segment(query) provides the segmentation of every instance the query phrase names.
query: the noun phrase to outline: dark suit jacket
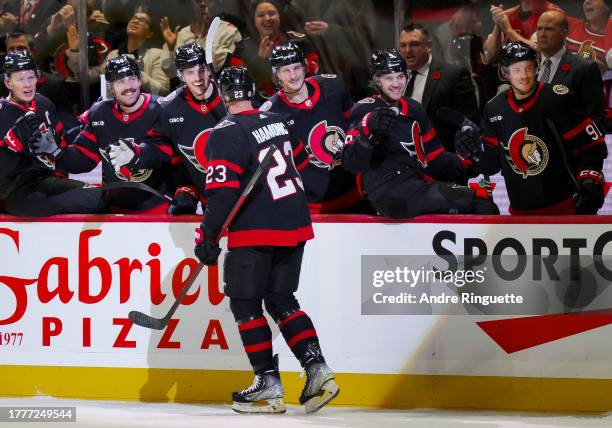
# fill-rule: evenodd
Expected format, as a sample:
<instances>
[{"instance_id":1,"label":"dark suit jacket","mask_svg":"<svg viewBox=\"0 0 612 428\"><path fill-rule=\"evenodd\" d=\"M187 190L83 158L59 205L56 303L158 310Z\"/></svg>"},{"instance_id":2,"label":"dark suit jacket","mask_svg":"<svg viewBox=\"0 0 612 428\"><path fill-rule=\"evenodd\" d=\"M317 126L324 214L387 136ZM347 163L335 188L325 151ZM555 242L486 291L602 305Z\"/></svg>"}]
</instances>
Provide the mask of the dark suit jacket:
<instances>
[{"instance_id":1,"label":"dark suit jacket","mask_svg":"<svg viewBox=\"0 0 612 428\"><path fill-rule=\"evenodd\" d=\"M17 27L25 32L34 36L45 31L50 19L51 15L55 14L66 2L65 0L41 0L35 4L34 10L27 21L23 21L20 14L21 2L20 0L15 0L11 2L7 2L6 11L15 15L18 19L18 23Z\"/></svg>"},{"instance_id":2,"label":"dark suit jacket","mask_svg":"<svg viewBox=\"0 0 612 428\"><path fill-rule=\"evenodd\" d=\"M577 108L592 118L603 133L605 129L605 107L603 85L600 69L595 62L586 62L575 55L568 50L564 54L554 75L551 81L551 85L561 84L566 86L575 93L581 105Z\"/></svg>"},{"instance_id":3,"label":"dark suit jacket","mask_svg":"<svg viewBox=\"0 0 612 428\"><path fill-rule=\"evenodd\" d=\"M439 108L446 107L456 110L464 114L479 125L481 117L476 98L474 85L468 70L458 66L442 62L434 58L431 62L422 98L422 104L425 108L430 120L446 150L454 152L454 135L458 129L437 119L436 113Z\"/></svg>"}]
</instances>

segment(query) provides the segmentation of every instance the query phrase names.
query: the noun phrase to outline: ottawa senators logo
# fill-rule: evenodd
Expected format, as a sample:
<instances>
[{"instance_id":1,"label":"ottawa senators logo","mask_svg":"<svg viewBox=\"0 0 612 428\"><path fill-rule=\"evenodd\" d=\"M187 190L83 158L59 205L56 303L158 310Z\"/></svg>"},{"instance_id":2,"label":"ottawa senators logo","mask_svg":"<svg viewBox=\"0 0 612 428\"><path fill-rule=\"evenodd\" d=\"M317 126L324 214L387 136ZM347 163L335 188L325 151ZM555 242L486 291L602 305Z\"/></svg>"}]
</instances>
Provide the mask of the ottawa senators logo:
<instances>
[{"instance_id":1,"label":"ottawa senators logo","mask_svg":"<svg viewBox=\"0 0 612 428\"><path fill-rule=\"evenodd\" d=\"M147 180L151 175L154 171L151 169L143 169L135 171L132 174L129 178L120 172L115 170L110 163L107 151L100 148L99 151L101 155L111 167L114 173L121 181L138 182L143 182ZM134 144L134 138L121 138L128 144Z\"/></svg>"},{"instance_id":2,"label":"ottawa senators logo","mask_svg":"<svg viewBox=\"0 0 612 428\"><path fill-rule=\"evenodd\" d=\"M591 62L596 61L596 54L595 50L593 46L593 40L584 40L581 45L576 55L583 60L587 62Z\"/></svg>"},{"instance_id":3,"label":"ottawa senators logo","mask_svg":"<svg viewBox=\"0 0 612 428\"><path fill-rule=\"evenodd\" d=\"M182 145L178 145L178 147L181 152L198 171L205 173L207 161L205 154L206 144L212 130L212 127L199 133L194 139L192 147Z\"/></svg>"},{"instance_id":4,"label":"ottawa senators logo","mask_svg":"<svg viewBox=\"0 0 612 428\"><path fill-rule=\"evenodd\" d=\"M513 171L525 178L541 173L546 168L549 157L549 152L547 146L541 139L534 135L530 135L527 128L521 128L513 133L506 148L504 146L505 156Z\"/></svg>"},{"instance_id":5,"label":"ottawa senators logo","mask_svg":"<svg viewBox=\"0 0 612 428\"><path fill-rule=\"evenodd\" d=\"M344 130L336 126L328 126L326 119L315 125L311 130L308 137L308 141L306 149L309 155L309 159L310 163L320 168L332 169L338 162L336 155L340 153L345 144L346 136Z\"/></svg>"},{"instance_id":6,"label":"ottawa senators logo","mask_svg":"<svg viewBox=\"0 0 612 428\"><path fill-rule=\"evenodd\" d=\"M406 142L400 141L400 143L405 150L409 153L411 157L415 158L419 161L423 168L427 167L428 163L423 143L421 137L421 132L420 127L418 122L414 121L412 125L411 135L412 137L412 141Z\"/></svg>"}]
</instances>

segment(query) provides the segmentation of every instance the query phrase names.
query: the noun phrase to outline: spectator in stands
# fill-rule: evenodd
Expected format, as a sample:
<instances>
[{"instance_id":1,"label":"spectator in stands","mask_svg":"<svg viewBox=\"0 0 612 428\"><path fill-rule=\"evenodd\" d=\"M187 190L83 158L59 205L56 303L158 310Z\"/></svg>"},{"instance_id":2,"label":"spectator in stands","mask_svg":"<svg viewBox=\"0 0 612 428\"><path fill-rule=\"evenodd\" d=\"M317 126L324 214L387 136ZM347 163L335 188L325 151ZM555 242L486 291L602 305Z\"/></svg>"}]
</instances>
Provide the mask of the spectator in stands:
<instances>
[{"instance_id":1,"label":"spectator in stands","mask_svg":"<svg viewBox=\"0 0 612 428\"><path fill-rule=\"evenodd\" d=\"M369 95L370 72L370 55L374 48L376 21L374 2L370 0L336 0L332 1L316 0L295 0L296 8L304 18L304 32L312 39L314 46L321 58L321 68L323 72L337 74L342 77L354 99L360 99Z\"/></svg>"},{"instance_id":2,"label":"spectator in stands","mask_svg":"<svg viewBox=\"0 0 612 428\"><path fill-rule=\"evenodd\" d=\"M233 65L246 66L255 83L260 98L259 103L275 94L275 83L273 79L271 65L269 59L273 48L278 45L292 42L296 44L304 55L307 65L307 76L313 76L319 72L319 57L308 37L304 34L293 31L285 31L281 19L280 11L282 5L275 0L257 0L253 3L254 23L258 34L247 38L238 46L232 62Z\"/></svg>"},{"instance_id":3,"label":"spectator in stands","mask_svg":"<svg viewBox=\"0 0 612 428\"><path fill-rule=\"evenodd\" d=\"M167 95L171 89L169 79L162 69L162 62L166 55L161 48L156 47L155 31L158 27L152 24L152 20L150 14L142 9L137 9L126 27L127 41L109 53L107 59L113 58L125 53L134 57L139 67L142 77L142 91L157 95ZM90 79L98 79L103 74L105 65L103 63L89 68ZM68 62L70 68L74 73L78 73L78 56L72 54ZM69 44L78 49L78 32L71 32Z\"/></svg>"},{"instance_id":4,"label":"spectator in stands","mask_svg":"<svg viewBox=\"0 0 612 428\"><path fill-rule=\"evenodd\" d=\"M566 39L566 48L570 51L575 53L584 60L593 61L597 61L603 72L609 67L606 63L606 54L612 50L612 19L610 16L612 9L610 0L584 0L583 6L584 19L568 16L569 27Z\"/></svg>"},{"instance_id":5,"label":"spectator in stands","mask_svg":"<svg viewBox=\"0 0 612 428\"><path fill-rule=\"evenodd\" d=\"M561 10L551 2L544 0L520 0L520 4L507 10L504 9L502 4L496 5L492 4L490 10L495 24L493 30L484 43L483 52L483 61L487 64L493 64L501 50L501 46L506 42L520 41L535 49L537 47L535 42L531 38L536 31L538 18L545 11L554 9Z\"/></svg>"},{"instance_id":6,"label":"spectator in stands","mask_svg":"<svg viewBox=\"0 0 612 428\"><path fill-rule=\"evenodd\" d=\"M565 48L565 39L568 29L568 22L564 13L552 10L543 13L540 17L537 26L537 45L541 54L538 81L555 85L564 85L568 87L575 93L580 104L577 108L592 118L602 132L604 128L604 113L603 84L598 66L593 62L586 62L575 55Z\"/></svg>"},{"instance_id":7,"label":"spectator in stands","mask_svg":"<svg viewBox=\"0 0 612 428\"><path fill-rule=\"evenodd\" d=\"M179 25L172 30L169 17L165 16L161 20L160 27L165 41L164 50L166 54L162 66L168 77L172 78L176 76L176 70L174 64L175 51L179 47L190 43L197 42L200 46L205 46L207 33L213 17L209 12L209 4L210 0L193 0L194 19L190 24L181 29ZM237 43L242 40L242 36L236 27L228 22L222 20L213 43L213 62L215 71L219 72L224 66L228 65L231 57L235 51Z\"/></svg>"},{"instance_id":8,"label":"spectator in stands","mask_svg":"<svg viewBox=\"0 0 612 428\"><path fill-rule=\"evenodd\" d=\"M8 32L18 28L26 33L36 36L41 36L46 31L49 37L55 35L55 31L61 27L67 28L76 18L75 11L73 7L63 0L18 0L16 1L6 1L4 12L2 15L3 21L0 30Z\"/></svg>"},{"instance_id":9,"label":"spectator in stands","mask_svg":"<svg viewBox=\"0 0 612 428\"><path fill-rule=\"evenodd\" d=\"M457 129L439 120L436 114L437 110L442 107L448 107L460 112L476 123L480 123L480 115L476 98L474 85L471 79L470 72L465 68L443 62L432 58L432 44L429 31L421 25L412 23L407 25L400 34L399 40L400 46L399 51L407 66L409 74L409 79L404 94L423 105L445 149L450 152L454 152L454 136Z\"/></svg>"}]
</instances>

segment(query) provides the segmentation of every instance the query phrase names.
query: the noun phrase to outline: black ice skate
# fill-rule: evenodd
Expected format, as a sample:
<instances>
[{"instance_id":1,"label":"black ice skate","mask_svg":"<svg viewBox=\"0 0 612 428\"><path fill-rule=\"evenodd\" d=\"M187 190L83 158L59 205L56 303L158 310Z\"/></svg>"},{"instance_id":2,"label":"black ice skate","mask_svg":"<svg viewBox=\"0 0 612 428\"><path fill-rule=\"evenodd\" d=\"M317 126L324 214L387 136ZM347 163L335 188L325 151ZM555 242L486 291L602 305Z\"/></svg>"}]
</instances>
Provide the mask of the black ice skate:
<instances>
[{"instance_id":1,"label":"black ice skate","mask_svg":"<svg viewBox=\"0 0 612 428\"><path fill-rule=\"evenodd\" d=\"M306 413L311 413L315 412L327 404L339 394L339 388L335 381L335 377L333 372L325 363L317 344L313 344L309 350L310 357L305 364L306 381L300 397L299 402L305 406Z\"/></svg>"},{"instance_id":2,"label":"black ice skate","mask_svg":"<svg viewBox=\"0 0 612 428\"><path fill-rule=\"evenodd\" d=\"M283 413L287 411L283 401L284 391L281 381L278 369L278 355L274 355L274 369L265 372L261 374L256 374L252 385L241 391L232 393L233 402L232 409L239 413Z\"/></svg>"}]
</instances>

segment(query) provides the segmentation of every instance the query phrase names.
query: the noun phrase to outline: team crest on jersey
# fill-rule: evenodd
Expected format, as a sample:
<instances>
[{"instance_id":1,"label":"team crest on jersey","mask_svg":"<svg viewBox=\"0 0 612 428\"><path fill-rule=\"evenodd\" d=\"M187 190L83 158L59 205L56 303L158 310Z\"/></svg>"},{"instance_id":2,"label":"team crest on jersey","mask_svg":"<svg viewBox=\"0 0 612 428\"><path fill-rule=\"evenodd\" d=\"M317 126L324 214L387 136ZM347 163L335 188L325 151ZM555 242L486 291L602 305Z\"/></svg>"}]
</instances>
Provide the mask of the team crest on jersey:
<instances>
[{"instance_id":1,"label":"team crest on jersey","mask_svg":"<svg viewBox=\"0 0 612 428\"><path fill-rule=\"evenodd\" d=\"M235 124L236 123L226 119L222 121L218 123L217 123L214 129L219 129L227 127Z\"/></svg>"},{"instance_id":2,"label":"team crest on jersey","mask_svg":"<svg viewBox=\"0 0 612 428\"><path fill-rule=\"evenodd\" d=\"M309 162L319 168L332 169L336 162L334 156L341 151L345 143L346 135L342 128L335 126L328 126L327 121L323 120L316 124L311 130L309 134L306 149L309 155Z\"/></svg>"},{"instance_id":3,"label":"team crest on jersey","mask_svg":"<svg viewBox=\"0 0 612 428\"><path fill-rule=\"evenodd\" d=\"M400 143L405 150L409 153L411 157L415 158L419 161L423 168L427 167L428 163L427 160L424 146L422 141L421 134L420 126L418 122L414 121L412 125L411 134L413 140L408 142L400 141Z\"/></svg>"},{"instance_id":4,"label":"team crest on jersey","mask_svg":"<svg viewBox=\"0 0 612 428\"><path fill-rule=\"evenodd\" d=\"M510 138L507 147L504 146L505 156L513 171L525 178L539 174L546 168L549 157L549 152L545 143L537 136L528 134L528 128L524 127L514 132Z\"/></svg>"},{"instance_id":5,"label":"team crest on jersey","mask_svg":"<svg viewBox=\"0 0 612 428\"><path fill-rule=\"evenodd\" d=\"M556 94L563 95L567 94L569 92L569 88L567 86L560 84L553 86L553 90Z\"/></svg>"},{"instance_id":6,"label":"team crest on jersey","mask_svg":"<svg viewBox=\"0 0 612 428\"><path fill-rule=\"evenodd\" d=\"M360 104L370 104L375 103L376 100L375 99L371 97L367 97L367 98L362 99L357 102Z\"/></svg>"},{"instance_id":7,"label":"team crest on jersey","mask_svg":"<svg viewBox=\"0 0 612 428\"><path fill-rule=\"evenodd\" d=\"M207 164L205 153L206 145L212 129L210 128L199 133L194 139L192 147L182 145L178 145L179 150L180 150L194 167L199 171L203 173L206 171L205 165Z\"/></svg>"},{"instance_id":8,"label":"team crest on jersey","mask_svg":"<svg viewBox=\"0 0 612 428\"><path fill-rule=\"evenodd\" d=\"M151 169L143 169L135 171L132 173L130 178L127 177L119 171L116 171L113 167L113 172L115 173L116 177L123 181L136 182L143 182L147 180L151 175L154 171ZM110 166L110 160L106 151L101 148L100 147L99 151L101 155L106 161ZM121 138L127 144L134 144L134 138Z\"/></svg>"},{"instance_id":9,"label":"team crest on jersey","mask_svg":"<svg viewBox=\"0 0 612 428\"><path fill-rule=\"evenodd\" d=\"M320 74L320 76L324 78L333 79L337 77L337 75L333 74Z\"/></svg>"},{"instance_id":10,"label":"team crest on jersey","mask_svg":"<svg viewBox=\"0 0 612 428\"><path fill-rule=\"evenodd\" d=\"M587 62L591 62L596 61L596 54L595 50L593 46L593 40L584 40L581 44L579 49L576 54L578 57Z\"/></svg>"},{"instance_id":11,"label":"team crest on jersey","mask_svg":"<svg viewBox=\"0 0 612 428\"><path fill-rule=\"evenodd\" d=\"M269 111L272 105L271 101L266 101L260 106L259 111L266 112L264 111Z\"/></svg>"}]
</instances>

